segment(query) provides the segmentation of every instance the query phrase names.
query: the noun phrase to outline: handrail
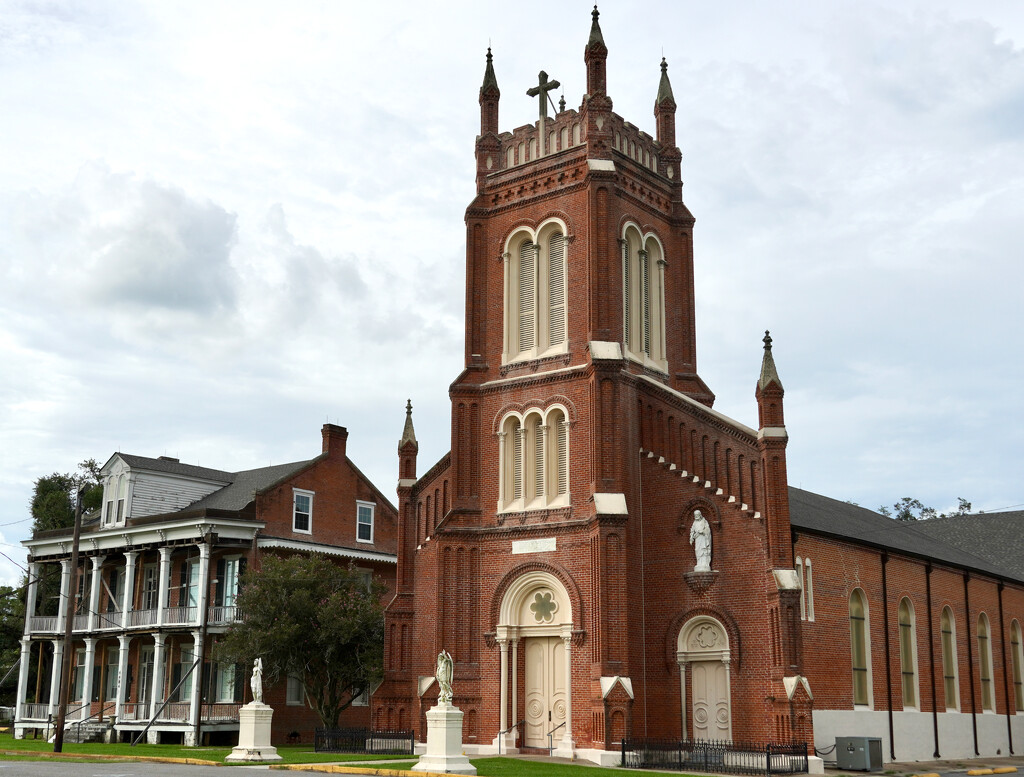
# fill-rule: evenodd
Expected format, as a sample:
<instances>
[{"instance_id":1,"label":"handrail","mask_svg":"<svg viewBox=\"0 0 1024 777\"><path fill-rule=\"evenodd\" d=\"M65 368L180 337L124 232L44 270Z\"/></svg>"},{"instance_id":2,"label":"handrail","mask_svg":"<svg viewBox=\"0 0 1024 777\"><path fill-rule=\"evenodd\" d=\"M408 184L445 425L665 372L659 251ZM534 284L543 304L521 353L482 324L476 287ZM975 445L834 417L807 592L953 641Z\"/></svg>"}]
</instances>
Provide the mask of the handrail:
<instances>
[{"instance_id":1,"label":"handrail","mask_svg":"<svg viewBox=\"0 0 1024 777\"><path fill-rule=\"evenodd\" d=\"M566 726L567 721L563 721L562 723L550 730L547 734L549 741L549 755L553 750L553 740L552 736L554 732L561 728Z\"/></svg>"},{"instance_id":2,"label":"handrail","mask_svg":"<svg viewBox=\"0 0 1024 777\"><path fill-rule=\"evenodd\" d=\"M498 755L501 756L501 751L502 737L506 734L517 728L525 723L525 718L503 730L498 732L497 736L498 738Z\"/></svg>"},{"instance_id":3,"label":"handrail","mask_svg":"<svg viewBox=\"0 0 1024 777\"><path fill-rule=\"evenodd\" d=\"M95 713L65 726L65 728L75 727L77 739L81 740L81 730L82 724L86 723L96 717L102 718L104 712L110 709L116 708L116 703L105 704ZM91 706L91 702L86 704L81 705L78 709Z\"/></svg>"}]
</instances>

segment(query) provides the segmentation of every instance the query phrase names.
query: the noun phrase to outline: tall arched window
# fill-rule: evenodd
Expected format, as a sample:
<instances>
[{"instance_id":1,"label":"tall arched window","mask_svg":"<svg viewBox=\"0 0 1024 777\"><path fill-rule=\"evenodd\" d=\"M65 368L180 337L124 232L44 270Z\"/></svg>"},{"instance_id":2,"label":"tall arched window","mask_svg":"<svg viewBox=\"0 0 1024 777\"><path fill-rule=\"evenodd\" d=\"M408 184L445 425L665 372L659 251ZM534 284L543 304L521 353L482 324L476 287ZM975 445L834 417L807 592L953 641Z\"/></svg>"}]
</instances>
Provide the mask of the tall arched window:
<instances>
[{"instance_id":1,"label":"tall arched window","mask_svg":"<svg viewBox=\"0 0 1024 777\"><path fill-rule=\"evenodd\" d=\"M1011 624L1011 657L1015 710L1018 713L1024 712L1024 685L1022 685L1022 662L1024 662L1024 655L1022 655L1022 637L1020 623L1015 618Z\"/></svg>"},{"instance_id":2,"label":"tall arched window","mask_svg":"<svg viewBox=\"0 0 1024 777\"><path fill-rule=\"evenodd\" d=\"M850 594L849 611L851 635L851 657L853 681L853 701L856 706L867 706L871 705L870 670L870 648L868 628L868 611L866 599L862 590L858 588Z\"/></svg>"},{"instance_id":3,"label":"tall arched window","mask_svg":"<svg viewBox=\"0 0 1024 777\"><path fill-rule=\"evenodd\" d=\"M535 409L527 410L523 416L513 413L503 419L499 431L500 471L498 509L503 511L539 509L567 505L569 497L568 482L568 426L564 409L557 405L545 411Z\"/></svg>"},{"instance_id":4,"label":"tall arched window","mask_svg":"<svg viewBox=\"0 0 1024 777\"><path fill-rule=\"evenodd\" d=\"M958 670L956 647L955 622L951 607L947 606L942 609L941 620L941 638L942 658L945 705L948 711L959 710L959 693Z\"/></svg>"},{"instance_id":5,"label":"tall arched window","mask_svg":"<svg viewBox=\"0 0 1024 777\"><path fill-rule=\"evenodd\" d=\"M664 260L660 242L652 234L642 235L636 225L630 224L624 229L621 246L623 285L623 345L628 356L648 366L667 371L665 339L664 294Z\"/></svg>"},{"instance_id":6,"label":"tall arched window","mask_svg":"<svg viewBox=\"0 0 1024 777\"><path fill-rule=\"evenodd\" d=\"M989 622L987 615L983 613L979 615L977 630L977 636L982 707L983 711L995 712L992 676L992 663Z\"/></svg>"},{"instance_id":7,"label":"tall arched window","mask_svg":"<svg viewBox=\"0 0 1024 777\"><path fill-rule=\"evenodd\" d=\"M531 359L565 352L567 348L567 311L566 296L567 274L565 228L560 221L549 221L542 225L535 235L532 230L520 229L509 238L505 255L505 337L503 351L503 363L519 360Z\"/></svg>"},{"instance_id":8,"label":"tall arched window","mask_svg":"<svg viewBox=\"0 0 1024 777\"><path fill-rule=\"evenodd\" d=\"M898 612L903 707L917 707L918 684L917 679L916 640L913 608L908 598L904 597L900 602Z\"/></svg>"}]
</instances>

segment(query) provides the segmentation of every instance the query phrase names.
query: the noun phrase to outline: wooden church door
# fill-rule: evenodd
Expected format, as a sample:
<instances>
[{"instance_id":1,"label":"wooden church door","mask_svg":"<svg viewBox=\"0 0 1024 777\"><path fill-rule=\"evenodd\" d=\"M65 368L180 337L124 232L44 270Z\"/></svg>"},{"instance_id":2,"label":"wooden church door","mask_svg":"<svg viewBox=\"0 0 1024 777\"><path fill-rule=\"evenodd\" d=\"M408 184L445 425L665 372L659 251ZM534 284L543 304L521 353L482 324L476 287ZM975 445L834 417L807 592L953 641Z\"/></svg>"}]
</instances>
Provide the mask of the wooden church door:
<instances>
[{"instance_id":1,"label":"wooden church door","mask_svg":"<svg viewBox=\"0 0 1024 777\"><path fill-rule=\"evenodd\" d=\"M693 727L693 738L703 740L731 740L731 711L728 666L720 661L696 661L691 664L692 723Z\"/></svg>"},{"instance_id":2,"label":"wooden church door","mask_svg":"<svg viewBox=\"0 0 1024 777\"><path fill-rule=\"evenodd\" d=\"M524 745L528 747L548 747L548 733L566 721L565 645L560 637L536 637L525 640L525 722ZM561 737L563 730L559 729L554 735L555 742Z\"/></svg>"}]
</instances>

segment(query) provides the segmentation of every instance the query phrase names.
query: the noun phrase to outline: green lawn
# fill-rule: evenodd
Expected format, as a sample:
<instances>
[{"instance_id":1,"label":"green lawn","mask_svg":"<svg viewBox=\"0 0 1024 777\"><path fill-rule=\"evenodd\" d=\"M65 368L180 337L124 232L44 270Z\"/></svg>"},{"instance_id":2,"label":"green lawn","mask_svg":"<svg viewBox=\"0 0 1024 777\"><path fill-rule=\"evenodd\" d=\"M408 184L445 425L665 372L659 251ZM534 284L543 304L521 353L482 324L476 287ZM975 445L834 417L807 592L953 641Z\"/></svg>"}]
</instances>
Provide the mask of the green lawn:
<instances>
[{"instance_id":1,"label":"green lawn","mask_svg":"<svg viewBox=\"0 0 1024 777\"><path fill-rule=\"evenodd\" d=\"M598 775L608 775L610 768L576 763L558 763L503 757L470 758L471 763L475 766L480 777L598 777ZM382 766L390 769L409 770L417 761L404 761L400 763L390 763ZM629 769L621 773L641 777L651 777L656 774L664 777L664 773L660 773ZM690 777L681 773L679 777Z\"/></svg>"},{"instance_id":2,"label":"green lawn","mask_svg":"<svg viewBox=\"0 0 1024 777\"><path fill-rule=\"evenodd\" d=\"M88 760L90 756L115 756L127 758L144 756L149 757L186 758L222 762L231 751L231 747L186 747L178 745L152 745L141 743L133 747L129 744L108 744L96 743L80 744L66 743L63 748L64 753ZM395 756L327 753L315 753L311 744L299 745L282 745L277 748L283 760L275 763L317 763L341 761L369 761L395 758ZM42 739L31 739L15 740L10 733L0 733L0 760L22 760L26 758L41 758L53 753L53 745ZM5 750L38 752L40 756L6 755Z\"/></svg>"}]
</instances>

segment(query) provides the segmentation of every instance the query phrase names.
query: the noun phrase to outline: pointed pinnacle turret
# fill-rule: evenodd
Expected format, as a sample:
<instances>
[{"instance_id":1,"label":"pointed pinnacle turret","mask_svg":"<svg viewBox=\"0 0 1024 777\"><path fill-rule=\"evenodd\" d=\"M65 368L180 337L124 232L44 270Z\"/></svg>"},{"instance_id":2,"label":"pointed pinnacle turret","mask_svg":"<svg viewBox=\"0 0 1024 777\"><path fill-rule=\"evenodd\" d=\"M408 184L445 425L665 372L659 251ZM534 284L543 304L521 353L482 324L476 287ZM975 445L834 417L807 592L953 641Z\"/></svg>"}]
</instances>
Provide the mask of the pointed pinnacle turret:
<instances>
[{"instance_id":1,"label":"pointed pinnacle turret","mask_svg":"<svg viewBox=\"0 0 1024 777\"><path fill-rule=\"evenodd\" d=\"M769 383L773 382L781 389L783 387L776 368L772 354L772 339L768 330L766 330L763 340L764 344L764 352L760 377L758 383L758 387L764 389Z\"/></svg>"},{"instance_id":2,"label":"pointed pinnacle turret","mask_svg":"<svg viewBox=\"0 0 1024 777\"><path fill-rule=\"evenodd\" d=\"M415 445L418 445L415 434L412 418L412 408L411 399L407 401L406 412L406 418L402 437L399 444L400 448L410 442Z\"/></svg>"},{"instance_id":3,"label":"pointed pinnacle turret","mask_svg":"<svg viewBox=\"0 0 1024 777\"><path fill-rule=\"evenodd\" d=\"M669 78L667 72L668 65L666 60L663 56L661 63L661 76L656 101L656 105L661 105L667 102L671 102L675 106L675 102Z\"/></svg>"},{"instance_id":4,"label":"pointed pinnacle turret","mask_svg":"<svg viewBox=\"0 0 1024 777\"><path fill-rule=\"evenodd\" d=\"M497 82L492 62L493 58L491 48L488 46L486 57L487 62L483 82L480 89L480 95L492 92L500 96L500 91Z\"/></svg>"},{"instance_id":5,"label":"pointed pinnacle turret","mask_svg":"<svg viewBox=\"0 0 1024 777\"><path fill-rule=\"evenodd\" d=\"M592 12L592 26L587 46L592 47L596 44L604 45L603 35L598 20L600 14L596 4L595 5Z\"/></svg>"}]
</instances>

